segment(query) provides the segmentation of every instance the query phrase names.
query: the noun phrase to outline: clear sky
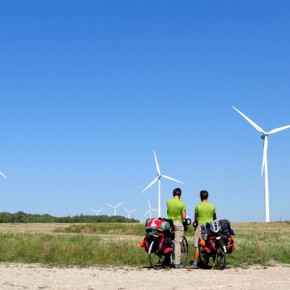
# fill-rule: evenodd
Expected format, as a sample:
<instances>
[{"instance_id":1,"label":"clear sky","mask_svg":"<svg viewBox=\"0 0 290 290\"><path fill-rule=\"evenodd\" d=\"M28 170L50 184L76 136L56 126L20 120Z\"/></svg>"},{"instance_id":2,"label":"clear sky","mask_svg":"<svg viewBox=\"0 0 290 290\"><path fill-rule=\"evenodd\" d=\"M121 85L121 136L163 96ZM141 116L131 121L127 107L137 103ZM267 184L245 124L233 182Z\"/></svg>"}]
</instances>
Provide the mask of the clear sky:
<instances>
[{"instance_id":1,"label":"clear sky","mask_svg":"<svg viewBox=\"0 0 290 290\"><path fill-rule=\"evenodd\" d=\"M161 180L162 216L166 215L165 200L172 197L172 190L179 185L183 191L182 197L187 205L188 215L192 218L195 205L199 202L199 191L206 188L210 194L209 200L216 205L218 218L227 218L231 221L264 221L264 179L260 177L263 143L258 132L231 107L236 107L266 130L290 124L290 1L282 1L154 1L116 0L82 1L78 0L22 1L0 1L0 169L9 179L0 178L0 211L48 214L59 216L93 214L90 208L97 210L104 207L100 214L112 215L114 210L105 204L125 203L117 209L117 214L128 215L123 207L137 211L130 215L143 221L148 208L147 199L157 210L157 183L144 193L140 193L156 176L153 150L155 150L162 173L183 181L184 186L165 179ZM290 129L269 136L268 156L270 200L270 217L272 221L290 220Z\"/></svg>"}]
</instances>

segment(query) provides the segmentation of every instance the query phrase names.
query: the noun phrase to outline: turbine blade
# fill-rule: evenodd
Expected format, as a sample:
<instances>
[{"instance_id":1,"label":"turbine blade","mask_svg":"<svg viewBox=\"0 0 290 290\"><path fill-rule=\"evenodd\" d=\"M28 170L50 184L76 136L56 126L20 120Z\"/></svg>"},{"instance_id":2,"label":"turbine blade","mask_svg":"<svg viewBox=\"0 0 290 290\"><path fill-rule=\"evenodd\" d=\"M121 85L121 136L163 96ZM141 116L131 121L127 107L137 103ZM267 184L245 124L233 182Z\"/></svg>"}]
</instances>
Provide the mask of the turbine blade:
<instances>
[{"instance_id":1,"label":"turbine blade","mask_svg":"<svg viewBox=\"0 0 290 290\"><path fill-rule=\"evenodd\" d=\"M157 159L155 152L156 151L153 151L156 165L156 168L159 175L161 174L160 171L159 165Z\"/></svg>"},{"instance_id":2,"label":"turbine blade","mask_svg":"<svg viewBox=\"0 0 290 290\"><path fill-rule=\"evenodd\" d=\"M148 214L150 211L150 209L149 209L145 212L144 216Z\"/></svg>"},{"instance_id":3,"label":"turbine blade","mask_svg":"<svg viewBox=\"0 0 290 290\"><path fill-rule=\"evenodd\" d=\"M121 203L115 206L114 208L116 208L123 204L125 202L121 202Z\"/></svg>"},{"instance_id":4,"label":"turbine blade","mask_svg":"<svg viewBox=\"0 0 290 290\"><path fill-rule=\"evenodd\" d=\"M149 210L151 207L151 206L149 201L148 199Z\"/></svg>"},{"instance_id":5,"label":"turbine blade","mask_svg":"<svg viewBox=\"0 0 290 290\"><path fill-rule=\"evenodd\" d=\"M280 127L272 130L268 132L268 134L272 134L286 129L290 128L290 125L288 125L286 126Z\"/></svg>"},{"instance_id":6,"label":"turbine blade","mask_svg":"<svg viewBox=\"0 0 290 290\"><path fill-rule=\"evenodd\" d=\"M245 115L240 111L233 106L231 107L235 110L249 122L255 129L261 133L266 134L266 132L259 126L253 121Z\"/></svg>"},{"instance_id":7,"label":"turbine blade","mask_svg":"<svg viewBox=\"0 0 290 290\"><path fill-rule=\"evenodd\" d=\"M263 154L262 167L261 172L261 176L262 176L264 171L266 162L267 162L267 156L268 142L268 138L266 134L264 138Z\"/></svg>"},{"instance_id":8,"label":"turbine blade","mask_svg":"<svg viewBox=\"0 0 290 290\"><path fill-rule=\"evenodd\" d=\"M144 192L156 182L158 181L159 177L158 175L142 192L143 193Z\"/></svg>"},{"instance_id":9,"label":"turbine blade","mask_svg":"<svg viewBox=\"0 0 290 290\"><path fill-rule=\"evenodd\" d=\"M115 208L113 206L107 203L105 204L108 205L110 207Z\"/></svg>"},{"instance_id":10,"label":"turbine blade","mask_svg":"<svg viewBox=\"0 0 290 290\"><path fill-rule=\"evenodd\" d=\"M1 172L0 171L0 175L1 175L6 179L8 178Z\"/></svg>"},{"instance_id":11,"label":"turbine blade","mask_svg":"<svg viewBox=\"0 0 290 290\"><path fill-rule=\"evenodd\" d=\"M130 212L125 208L124 206L124 210L127 212Z\"/></svg>"},{"instance_id":12,"label":"turbine blade","mask_svg":"<svg viewBox=\"0 0 290 290\"><path fill-rule=\"evenodd\" d=\"M97 212L93 209L89 209L92 211L96 213Z\"/></svg>"},{"instance_id":13,"label":"turbine blade","mask_svg":"<svg viewBox=\"0 0 290 290\"><path fill-rule=\"evenodd\" d=\"M178 180L171 177L164 175L160 175L165 178L179 183L184 184L184 183Z\"/></svg>"}]
</instances>

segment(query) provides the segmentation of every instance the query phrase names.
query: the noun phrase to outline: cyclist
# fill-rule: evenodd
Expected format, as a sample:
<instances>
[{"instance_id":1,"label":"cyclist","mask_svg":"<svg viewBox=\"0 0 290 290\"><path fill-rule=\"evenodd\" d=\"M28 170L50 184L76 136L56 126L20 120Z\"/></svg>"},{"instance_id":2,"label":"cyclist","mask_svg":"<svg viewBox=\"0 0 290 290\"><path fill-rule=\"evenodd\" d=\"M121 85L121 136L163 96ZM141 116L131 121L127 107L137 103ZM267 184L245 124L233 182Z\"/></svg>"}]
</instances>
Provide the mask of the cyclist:
<instances>
[{"instance_id":1,"label":"cyclist","mask_svg":"<svg viewBox=\"0 0 290 290\"><path fill-rule=\"evenodd\" d=\"M174 244L175 245L174 250L174 267L177 268L182 268L185 266L181 264L180 265L181 257L181 244L184 232L183 222L186 218L186 204L181 200L181 196L182 192L180 188L175 188L173 191L173 198L166 201L167 207L167 219L172 219L174 226L175 235Z\"/></svg>"},{"instance_id":2,"label":"cyclist","mask_svg":"<svg viewBox=\"0 0 290 290\"><path fill-rule=\"evenodd\" d=\"M209 202L208 201L208 191L204 190L202 190L201 192L200 190L200 195L201 203L198 204L195 208L194 222L194 226L196 227L194 238L194 257L192 265L191 265L186 268L193 269L197 269L198 267L199 250L199 246L198 244L201 237L201 225L206 225L204 224L209 223L216 219L216 210L214 205Z\"/></svg>"}]
</instances>

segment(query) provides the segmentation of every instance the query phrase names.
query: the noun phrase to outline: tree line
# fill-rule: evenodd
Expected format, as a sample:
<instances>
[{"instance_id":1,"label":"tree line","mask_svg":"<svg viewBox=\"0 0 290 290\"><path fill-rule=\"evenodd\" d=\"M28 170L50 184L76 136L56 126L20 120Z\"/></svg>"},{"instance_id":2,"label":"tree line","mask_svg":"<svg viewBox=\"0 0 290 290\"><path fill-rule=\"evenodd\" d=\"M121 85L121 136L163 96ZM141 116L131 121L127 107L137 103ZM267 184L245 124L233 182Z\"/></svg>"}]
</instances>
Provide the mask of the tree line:
<instances>
[{"instance_id":1,"label":"tree line","mask_svg":"<svg viewBox=\"0 0 290 290\"><path fill-rule=\"evenodd\" d=\"M127 218L123 216L118 216L96 215L85 215L81 214L81 215L72 216L56 217L49 214L34 214L26 213L22 211L15 212L17 213L0 212L0 223L139 223L140 221L133 218Z\"/></svg>"}]
</instances>

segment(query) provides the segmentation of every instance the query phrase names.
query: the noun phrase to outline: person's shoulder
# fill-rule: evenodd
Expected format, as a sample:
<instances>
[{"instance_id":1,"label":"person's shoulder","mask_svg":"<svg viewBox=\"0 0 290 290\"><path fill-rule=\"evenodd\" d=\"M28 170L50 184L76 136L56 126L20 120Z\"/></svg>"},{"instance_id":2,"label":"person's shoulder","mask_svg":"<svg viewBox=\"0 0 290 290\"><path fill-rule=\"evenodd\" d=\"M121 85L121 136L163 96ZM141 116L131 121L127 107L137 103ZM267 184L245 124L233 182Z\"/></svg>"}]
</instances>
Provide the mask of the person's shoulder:
<instances>
[{"instance_id":1,"label":"person's shoulder","mask_svg":"<svg viewBox=\"0 0 290 290\"><path fill-rule=\"evenodd\" d=\"M180 200L181 203L185 205L187 204L182 200Z\"/></svg>"},{"instance_id":2,"label":"person's shoulder","mask_svg":"<svg viewBox=\"0 0 290 290\"><path fill-rule=\"evenodd\" d=\"M208 204L211 208L215 210L215 205L211 203L208 203Z\"/></svg>"},{"instance_id":3,"label":"person's shoulder","mask_svg":"<svg viewBox=\"0 0 290 290\"><path fill-rule=\"evenodd\" d=\"M167 202L172 202L176 199L173 198L171 198L166 201Z\"/></svg>"}]
</instances>

